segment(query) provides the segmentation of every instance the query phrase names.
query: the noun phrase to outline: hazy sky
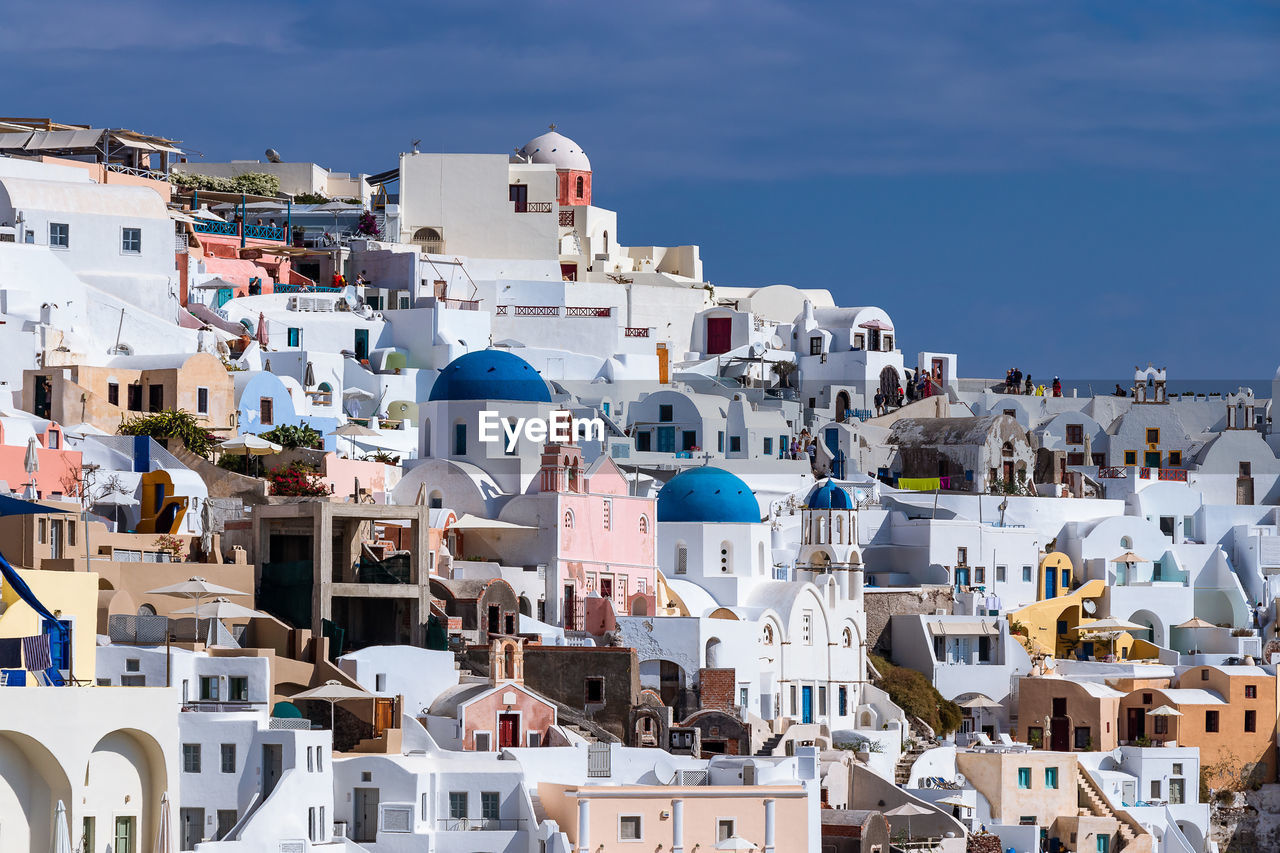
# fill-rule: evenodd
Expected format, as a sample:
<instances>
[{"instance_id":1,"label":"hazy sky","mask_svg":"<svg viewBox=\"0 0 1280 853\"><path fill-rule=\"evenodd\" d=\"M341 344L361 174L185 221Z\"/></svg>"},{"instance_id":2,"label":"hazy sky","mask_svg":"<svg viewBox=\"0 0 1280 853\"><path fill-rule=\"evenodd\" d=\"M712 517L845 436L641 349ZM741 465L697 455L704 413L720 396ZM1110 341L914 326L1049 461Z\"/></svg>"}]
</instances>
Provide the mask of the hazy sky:
<instances>
[{"instance_id":1,"label":"hazy sky","mask_svg":"<svg viewBox=\"0 0 1280 853\"><path fill-rule=\"evenodd\" d=\"M1014 363L1037 374L1117 376L1148 360L1169 365L1171 377L1270 377L1280 359L1275 341L1280 317L1280 7L1278 3L986 0L839 2L432 2L88 2L7 6L0 49L7 62L5 112L141 130L177 138L208 159L257 158L270 145L288 160L312 160L338 170L381 171L417 137L425 150L509 152L556 121L593 159L595 202L619 210L623 244L701 244L707 278L721 285L789 284L829 288L842 304L880 304L894 316L903 349L958 351L964 375L998 374Z\"/></svg>"}]
</instances>

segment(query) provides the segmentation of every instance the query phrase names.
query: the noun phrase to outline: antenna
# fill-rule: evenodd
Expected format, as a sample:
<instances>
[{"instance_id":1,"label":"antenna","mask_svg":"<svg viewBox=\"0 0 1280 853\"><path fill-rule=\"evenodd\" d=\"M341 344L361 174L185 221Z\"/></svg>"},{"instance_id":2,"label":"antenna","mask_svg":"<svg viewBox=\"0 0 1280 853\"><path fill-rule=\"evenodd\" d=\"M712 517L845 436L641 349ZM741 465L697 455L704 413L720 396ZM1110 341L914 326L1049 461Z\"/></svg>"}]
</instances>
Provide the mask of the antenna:
<instances>
[{"instance_id":1,"label":"antenna","mask_svg":"<svg viewBox=\"0 0 1280 853\"><path fill-rule=\"evenodd\" d=\"M411 144L412 149L412 153L416 154L419 153L419 146L422 140L420 139L414 139Z\"/></svg>"}]
</instances>

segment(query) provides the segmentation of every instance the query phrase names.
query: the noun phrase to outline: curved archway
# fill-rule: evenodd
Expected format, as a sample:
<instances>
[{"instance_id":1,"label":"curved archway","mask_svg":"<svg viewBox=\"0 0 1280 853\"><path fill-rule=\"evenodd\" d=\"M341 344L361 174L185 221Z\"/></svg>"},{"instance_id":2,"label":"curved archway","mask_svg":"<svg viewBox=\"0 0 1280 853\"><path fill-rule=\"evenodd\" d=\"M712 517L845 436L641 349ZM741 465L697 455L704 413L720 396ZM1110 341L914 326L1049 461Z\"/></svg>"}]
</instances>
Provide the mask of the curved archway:
<instances>
[{"instance_id":1,"label":"curved archway","mask_svg":"<svg viewBox=\"0 0 1280 853\"><path fill-rule=\"evenodd\" d=\"M521 615L532 617L533 615L533 610L531 600L525 595L520 595L518 601L518 608Z\"/></svg>"},{"instance_id":2,"label":"curved archway","mask_svg":"<svg viewBox=\"0 0 1280 853\"><path fill-rule=\"evenodd\" d=\"M142 851L153 849L158 826L160 801L169 787L163 750L152 734L136 729L117 729L103 736L95 745L86 764L84 781L90 801L128 800L123 815L135 817L135 849ZM202 760L213 761L215 756L205 755Z\"/></svg>"},{"instance_id":3,"label":"curved archway","mask_svg":"<svg viewBox=\"0 0 1280 853\"><path fill-rule=\"evenodd\" d=\"M721 640L717 637L713 637L708 640L705 646L705 666L708 668L719 668L723 665L722 656L722 645Z\"/></svg>"},{"instance_id":4,"label":"curved archway","mask_svg":"<svg viewBox=\"0 0 1280 853\"><path fill-rule=\"evenodd\" d=\"M0 731L0 811L6 818L3 828L5 849L18 850L52 850L52 815L59 800L71 805L71 787L65 771L49 750L37 740L21 733Z\"/></svg>"},{"instance_id":5,"label":"curved archway","mask_svg":"<svg viewBox=\"0 0 1280 853\"><path fill-rule=\"evenodd\" d=\"M1148 626L1146 631L1135 630L1128 632L1136 639L1142 639L1161 647L1168 646L1168 634L1164 623L1157 614L1149 610L1143 609L1134 612L1129 618L1133 623Z\"/></svg>"},{"instance_id":6,"label":"curved archway","mask_svg":"<svg viewBox=\"0 0 1280 853\"><path fill-rule=\"evenodd\" d=\"M642 595L635 596L631 603L631 616L648 616L648 600Z\"/></svg>"},{"instance_id":7,"label":"curved archway","mask_svg":"<svg viewBox=\"0 0 1280 853\"><path fill-rule=\"evenodd\" d=\"M881 393L890 398L895 398L897 394L897 389L902 386L898 371L892 366L886 366L881 370L879 379L880 389Z\"/></svg>"},{"instance_id":8,"label":"curved archway","mask_svg":"<svg viewBox=\"0 0 1280 853\"><path fill-rule=\"evenodd\" d=\"M844 391L840 391L836 396L835 407L835 420L838 422L845 422L850 407L850 399L848 393Z\"/></svg>"}]
</instances>

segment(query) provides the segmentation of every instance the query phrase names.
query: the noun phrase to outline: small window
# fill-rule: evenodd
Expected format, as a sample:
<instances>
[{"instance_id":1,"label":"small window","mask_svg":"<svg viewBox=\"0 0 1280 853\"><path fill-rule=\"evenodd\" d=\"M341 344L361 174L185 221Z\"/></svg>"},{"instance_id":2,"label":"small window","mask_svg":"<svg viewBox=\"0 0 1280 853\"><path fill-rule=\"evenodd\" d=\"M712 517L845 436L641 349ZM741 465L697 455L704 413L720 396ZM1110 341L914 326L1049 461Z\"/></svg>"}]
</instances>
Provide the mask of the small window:
<instances>
[{"instance_id":1,"label":"small window","mask_svg":"<svg viewBox=\"0 0 1280 853\"><path fill-rule=\"evenodd\" d=\"M1018 788L1026 790L1031 788L1031 768L1027 767L1018 768Z\"/></svg>"},{"instance_id":2,"label":"small window","mask_svg":"<svg viewBox=\"0 0 1280 853\"><path fill-rule=\"evenodd\" d=\"M985 567L980 566L975 568L974 576L976 584L981 584L985 583Z\"/></svg>"},{"instance_id":3,"label":"small window","mask_svg":"<svg viewBox=\"0 0 1280 853\"><path fill-rule=\"evenodd\" d=\"M1007 571L1005 566L997 565L995 569L995 578L996 582L1001 583L1005 582Z\"/></svg>"},{"instance_id":4,"label":"small window","mask_svg":"<svg viewBox=\"0 0 1280 853\"><path fill-rule=\"evenodd\" d=\"M450 792L449 797L449 815L451 819L460 820L468 818L467 792Z\"/></svg>"},{"instance_id":5,"label":"small window","mask_svg":"<svg viewBox=\"0 0 1280 853\"><path fill-rule=\"evenodd\" d=\"M717 842L722 842L736 835L735 821L731 819L719 819L717 822Z\"/></svg>"},{"instance_id":6,"label":"small window","mask_svg":"<svg viewBox=\"0 0 1280 853\"><path fill-rule=\"evenodd\" d=\"M1245 685L1244 690L1244 695L1246 699L1257 699L1257 689L1256 685Z\"/></svg>"},{"instance_id":7,"label":"small window","mask_svg":"<svg viewBox=\"0 0 1280 853\"><path fill-rule=\"evenodd\" d=\"M659 422L669 422L673 421L673 405L669 404L659 405Z\"/></svg>"},{"instance_id":8,"label":"small window","mask_svg":"<svg viewBox=\"0 0 1280 853\"><path fill-rule=\"evenodd\" d=\"M1168 458L1169 464L1172 466L1182 466L1182 451L1170 451Z\"/></svg>"},{"instance_id":9,"label":"small window","mask_svg":"<svg viewBox=\"0 0 1280 853\"><path fill-rule=\"evenodd\" d=\"M1256 710L1251 709L1244 712L1244 731L1248 733L1253 733L1257 731L1256 716Z\"/></svg>"},{"instance_id":10,"label":"small window","mask_svg":"<svg viewBox=\"0 0 1280 853\"><path fill-rule=\"evenodd\" d=\"M261 397L259 403L260 423L264 426L274 426L273 402L273 398Z\"/></svg>"},{"instance_id":11,"label":"small window","mask_svg":"<svg viewBox=\"0 0 1280 853\"><path fill-rule=\"evenodd\" d=\"M773 440L770 436L763 439L763 454L766 456L772 456Z\"/></svg>"},{"instance_id":12,"label":"small window","mask_svg":"<svg viewBox=\"0 0 1280 853\"><path fill-rule=\"evenodd\" d=\"M682 544L677 546L676 551L676 561L675 574L687 574L688 552L687 546Z\"/></svg>"},{"instance_id":13,"label":"small window","mask_svg":"<svg viewBox=\"0 0 1280 853\"><path fill-rule=\"evenodd\" d=\"M1142 695L1142 700L1144 705L1148 705L1152 704L1153 694L1149 692L1144 692Z\"/></svg>"},{"instance_id":14,"label":"small window","mask_svg":"<svg viewBox=\"0 0 1280 853\"><path fill-rule=\"evenodd\" d=\"M228 689L228 700L234 702L249 702L249 679L244 676L232 676L228 678L229 691Z\"/></svg>"},{"instance_id":15,"label":"small window","mask_svg":"<svg viewBox=\"0 0 1280 853\"><path fill-rule=\"evenodd\" d=\"M642 515L639 519L638 524L639 533L642 535L647 535L649 526L647 516Z\"/></svg>"},{"instance_id":16,"label":"small window","mask_svg":"<svg viewBox=\"0 0 1280 853\"><path fill-rule=\"evenodd\" d=\"M292 347L300 347L300 328L294 327L289 327L287 330L287 346Z\"/></svg>"},{"instance_id":17,"label":"small window","mask_svg":"<svg viewBox=\"0 0 1280 853\"><path fill-rule=\"evenodd\" d=\"M1045 787L1048 789L1058 789L1058 767L1045 767Z\"/></svg>"},{"instance_id":18,"label":"small window","mask_svg":"<svg viewBox=\"0 0 1280 853\"><path fill-rule=\"evenodd\" d=\"M822 338L819 336L813 336L810 340L810 355L822 355Z\"/></svg>"},{"instance_id":19,"label":"small window","mask_svg":"<svg viewBox=\"0 0 1280 853\"><path fill-rule=\"evenodd\" d=\"M1200 681L1209 681L1209 673L1208 669L1201 669L1200 674Z\"/></svg>"},{"instance_id":20,"label":"small window","mask_svg":"<svg viewBox=\"0 0 1280 853\"><path fill-rule=\"evenodd\" d=\"M457 456L464 456L467 452L467 423L456 423L454 430L453 454Z\"/></svg>"},{"instance_id":21,"label":"small window","mask_svg":"<svg viewBox=\"0 0 1280 853\"><path fill-rule=\"evenodd\" d=\"M563 517L563 526L567 529L572 529L574 526L574 515L572 510L566 510Z\"/></svg>"},{"instance_id":22,"label":"small window","mask_svg":"<svg viewBox=\"0 0 1280 853\"><path fill-rule=\"evenodd\" d=\"M730 436L729 441L729 449L733 454L741 451L741 436Z\"/></svg>"},{"instance_id":23,"label":"small window","mask_svg":"<svg viewBox=\"0 0 1280 853\"><path fill-rule=\"evenodd\" d=\"M197 387L197 414L204 415L208 415L209 411L209 388L205 387Z\"/></svg>"},{"instance_id":24,"label":"small window","mask_svg":"<svg viewBox=\"0 0 1280 853\"><path fill-rule=\"evenodd\" d=\"M481 792L481 819L498 821L500 814L500 797L498 792Z\"/></svg>"},{"instance_id":25,"label":"small window","mask_svg":"<svg viewBox=\"0 0 1280 853\"><path fill-rule=\"evenodd\" d=\"M107 400L110 405L115 406L119 406L119 401L120 397L119 392L119 384L115 382L112 382L107 384Z\"/></svg>"},{"instance_id":26,"label":"small window","mask_svg":"<svg viewBox=\"0 0 1280 853\"><path fill-rule=\"evenodd\" d=\"M1137 464L1137 451L1130 450L1126 450L1123 455L1124 465L1127 466L1132 466Z\"/></svg>"},{"instance_id":27,"label":"small window","mask_svg":"<svg viewBox=\"0 0 1280 853\"><path fill-rule=\"evenodd\" d=\"M956 561L957 565L962 566L967 566L967 547L958 547Z\"/></svg>"},{"instance_id":28,"label":"small window","mask_svg":"<svg viewBox=\"0 0 1280 853\"><path fill-rule=\"evenodd\" d=\"M490 732L483 732L477 731L474 736L475 746L475 750L479 752L487 752L491 750L491 737Z\"/></svg>"},{"instance_id":29,"label":"small window","mask_svg":"<svg viewBox=\"0 0 1280 853\"><path fill-rule=\"evenodd\" d=\"M206 676L200 678L200 699L203 701L220 701L220 679L216 676Z\"/></svg>"},{"instance_id":30,"label":"small window","mask_svg":"<svg viewBox=\"0 0 1280 853\"><path fill-rule=\"evenodd\" d=\"M1145 440L1147 444L1158 444L1160 440L1160 430L1157 428L1149 428L1145 430Z\"/></svg>"},{"instance_id":31,"label":"small window","mask_svg":"<svg viewBox=\"0 0 1280 853\"><path fill-rule=\"evenodd\" d=\"M1219 730L1219 711L1205 711L1205 731L1208 733L1217 733Z\"/></svg>"},{"instance_id":32,"label":"small window","mask_svg":"<svg viewBox=\"0 0 1280 853\"><path fill-rule=\"evenodd\" d=\"M590 677L585 679L585 702L588 704L603 704L605 700L605 682L604 678L596 677Z\"/></svg>"},{"instance_id":33,"label":"small window","mask_svg":"<svg viewBox=\"0 0 1280 853\"><path fill-rule=\"evenodd\" d=\"M1244 478L1251 477L1251 462L1247 461L1241 461L1239 464L1239 477Z\"/></svg>"},{"instance_id":34,"label":"small window","mask_svg":"<svg viewBox=\"0 0 1280 853\"><path fill-rule=\"evenodd\" d=\"M50 223L49 228L49 246L59 248L69 248L69 225L64 223Z\"/></svg>"},{"instance_id":35,"label":"small window","mask_svg":"<svg viewBox=\"0 0 1280 853\"><path fill-rule=\"evenodd\" d=\"M637 815L623 815L619 817L618 841L642 841L642 823L641 816Z\"/></svg>"},{"instance_id":36,"label":"small window","mask_svg":"<svg viewBox=\"0 0 1280 853\"><path fill-rule=\"evenodd\" d=\"M649 431L638 431L635 437L636 450L640 452L650 452L652 445L652 433Z\"/></svg>"},{"instance_id":37,"label":"small window","mask_svg":"<svg viewBox=\"0 0 1280 853\"><path fill-rule=\"evenodd\" d=\"M201 745L188 743L183 745L183 772L190 773L201 773Z\"/></svg>"},{"instance_id":38,"label":"small window","mask_svg":"<svg viewBox=\"0 0 1280 853\"><path fill-rule=\"evenodd\" d=\"M220 749L220 768L222 773L236 773L236 744L221 744Z\"/></svg>"},{"instance_id":39,"label":"small window","mask_svg":"<svg viewBox=\"0 0 1280 853\"><path fill-rule=\"evenodd\" d=\"M122 228L121 251L128 254L141 254L141 239L142 233L140 228L134 228L126 227Z\"/></svg>"},{"instance_id":40,"label":"small window","mask_svg":"<svg viewBox=\"0 0 1280 853\"><path fill-rule=\"evenodd\" d=\"M1083 444L1083 425L1077 424L1069 424L1066 429L1066 441L1068 444L1077 445Z\"/></svg>"},{"instance_id":41,"label":"small window","mask_svg":"<svg viewBox=\"0 0 1280 853\"><path fill-rule=\"evenodd\" d=\"M1032 580L1032 566L1028 565L1024 565L1022 568L1022 581L1029 584Z\"/></svg>"},{"instance_id":42,"label":"small window","mask_svg":"<svg viewBox=\"0 0 1280 853\"><path fill-rule=\"evenodd\" d=\"M1174 763L1172 766L1172 775L1183 775L1183 765L1180 763Z\"/></svg>"},{"instance_id":43,"label":"small window","mask_svg":"<svg viewBox=\"0 0 1280 853\"><path fill-rule=\"evenodd\" d=\"M605 530L610 530L612 521L612 500L605 498L602 503L602 525Z\"/></svg>"},{"instance_id":44,"label":"small window","mask_svg":"<svg viewBox=\"0 0 1280 853\"><path fill-rule=\"evenodd\" d=\"M584 190L585 184L584 177L580 175L576 179L576 183L575 194L577 198L584 198Z\"/></svg>"}]
</instances>

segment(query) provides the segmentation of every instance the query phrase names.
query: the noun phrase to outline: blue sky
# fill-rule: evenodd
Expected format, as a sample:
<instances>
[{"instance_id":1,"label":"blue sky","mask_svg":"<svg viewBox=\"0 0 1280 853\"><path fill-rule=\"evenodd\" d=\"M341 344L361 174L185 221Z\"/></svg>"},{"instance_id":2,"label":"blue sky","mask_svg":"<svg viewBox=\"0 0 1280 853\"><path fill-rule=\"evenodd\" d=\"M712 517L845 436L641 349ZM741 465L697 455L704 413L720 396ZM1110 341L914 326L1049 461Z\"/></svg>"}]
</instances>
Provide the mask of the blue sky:
<instances>
[{"instance_id":1,"label":"blue sky","mask_svg":"<svg viewBox=\"0 0 1280 853\"><path fill-rule=\"evenodd\" d=\"M126 127L177 137L209 159L254 158L270 145L289 159L369 172L388 168L415 137L425 150L508 152L554 121L592 156L597 203L620 210L620 240L634 244L700 243L708 278L721 285L787 284L828 287L842 304L882 304L895 318L903 348L958 351L965 375L998 374L1015 364L1038 375L1118 377L1138 363L1168 364L1172 377L1270 377L1280 357L1273 342L1280 305L1280 7L1277 3L984 0L841 2L480 2L222 2L198 5L122 0L108 4L68 0L8 8L0 46L9 74L7 112Z\"/></svg>"}]
</instances>

